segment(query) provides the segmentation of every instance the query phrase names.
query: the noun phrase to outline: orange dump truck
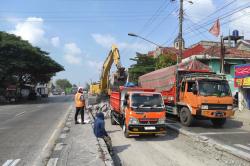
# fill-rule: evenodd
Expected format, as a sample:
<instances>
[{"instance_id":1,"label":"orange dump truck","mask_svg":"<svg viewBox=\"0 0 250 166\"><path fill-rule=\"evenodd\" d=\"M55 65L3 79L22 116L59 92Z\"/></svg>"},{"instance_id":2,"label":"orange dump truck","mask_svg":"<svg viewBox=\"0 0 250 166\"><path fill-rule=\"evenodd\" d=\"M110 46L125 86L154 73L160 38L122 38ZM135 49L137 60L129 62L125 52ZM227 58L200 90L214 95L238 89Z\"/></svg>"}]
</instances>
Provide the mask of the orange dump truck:
<instances>
[{"instance_id":1,"label":"orange dump truck","mask_svg":"<svg viewBox=\"0 0 250 166\"><path fill-rule=\"evenodd\" d=\"M177 65L172 66L149 73L144 75L139 78L139 83L141 87L146 88L153 88L162 94L166 108L167 113L177 115L180 119L181 123L186 126L191 126L193 119L210 119L214 126L222 126L226 122L226 118L234 115L233 106L233 100L228 83L224 75L219 75L212 72L208 66L198 61L194 60L184 63L180 63L178 66L178 74L177 71Z\"/></svg>"},{"instance_id":2,"label":"orange dump truck","mask_svg":"<svg viewBox=\"0 0 250 166\"><path fill-rule=\"evenodd\" d=\"M120 87L119 91L113 91L110 96L111 118L111 124L114 125L118 124L122 126L124 133L125 137L129 137L131 135L154 134L152 135L158 134L162 134L166 132L165 123L165 109L161 93L156 92L152 89L148 89L136 87Z\"/></svg>"}]
</instances>

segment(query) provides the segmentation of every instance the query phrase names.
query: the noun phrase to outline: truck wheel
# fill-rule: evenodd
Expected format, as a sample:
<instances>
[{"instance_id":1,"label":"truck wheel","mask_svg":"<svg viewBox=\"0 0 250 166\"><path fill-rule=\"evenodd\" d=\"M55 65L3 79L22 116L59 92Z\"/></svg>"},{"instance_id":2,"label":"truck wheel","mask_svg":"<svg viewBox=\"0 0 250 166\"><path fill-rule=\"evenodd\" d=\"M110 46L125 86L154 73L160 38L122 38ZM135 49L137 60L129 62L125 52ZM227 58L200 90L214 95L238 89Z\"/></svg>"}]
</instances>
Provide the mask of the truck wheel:
<instances>
[{"instance_id":1,"label":"truck wheel","mask_svg":"<svg viewBox=\"0 0 250 166\"><path fill-rule=\"evenodd\" d=\"M185 126L191 126L191 125L193 121L193 117L190 111L187 107L183 107L180 112L180 118L181 124L183 124Z\"/></svg>"},{"instance_id":2,"label":"truck wheel","mask_svg":"<svg viewBox=\"0 0 250 166\"><path fill-rule=\"evenodd\" d=\"M116 121L114 119L114 114L112 110L111 112L111 124L113 125L117 125Z\"/></svg>"},{"instance_id":3,"label":"truck wheel","mask_svg":"<svg viewBox=\"0 0 250 166\"><path fill-rule=\"evenodd\" d=\"M123 128L124 136L127 138L129 138L129 135L128 130L125 123L123 124Z\"/></svg>"},{"instance_id":4,"label":"truck wheel","mask_svg":"<svg viewBox=\"0 0 250 166\"><path fill-rule=\"evenodd\" d=\"M215 127L222 127L226 122L226 118L217 118L219 119L215 118L217 119L211 119L212 122Z\"/></svg>"}]
</instances>

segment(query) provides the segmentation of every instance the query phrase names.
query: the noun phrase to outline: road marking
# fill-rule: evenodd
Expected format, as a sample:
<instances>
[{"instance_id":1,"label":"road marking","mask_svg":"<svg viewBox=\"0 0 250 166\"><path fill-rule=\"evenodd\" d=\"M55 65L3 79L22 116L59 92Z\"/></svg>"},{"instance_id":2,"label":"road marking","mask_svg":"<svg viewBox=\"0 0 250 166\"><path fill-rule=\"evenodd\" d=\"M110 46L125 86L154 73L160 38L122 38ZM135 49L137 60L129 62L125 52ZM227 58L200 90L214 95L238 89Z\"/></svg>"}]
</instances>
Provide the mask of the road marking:
<instances>
[{"instance_id":1,"label":"road marking","mask_svg":"<svg viewBox=\"0 0 250 166\"><path fill-rule=\"evenodd\" d=\"M18 117L16 116L20 116L24 114L25 114L25 111L20 113L14 116Z\"/></svg>"},{"instance_id":2,"label":"road marking","mask_svg":"<svg viewBox=\"0 0 250 166\"><path fill-rule=\"evenodd\" d=\"M8 160L1 166L14 166L20 161L22 160L20 159L14 159L16 160L11 159L9 160Z\"/></svg>"},{"instance_id":3,"label":"road marking","mask_svg":"<svg viewBox=\"0 0 250 166\"><path fill-rule=\"evenodd\" d=\"M214 135L227 134L245 134L249 132L206 132L204 133L197 133L200 135Z\"/></svg>"},{"instance_id":4,"label":"road marking","mask_svg":"<svg viewBox=\"0 0 250 166\"><path fill-rule=\"evenodd\" d=\"M63 146L63 143L57 143L54 149L55 151L59 151L62 150Z\"/></svg>"},{"instance_id":5,"label":"road marking","mask_svg":"<svg viewBox=\"0 0 250 166\"><path fill-rule=\"evenodd\" d=\"M47 166L56 166L57 164L58 158L51 158L50 160L49 158L49 162L48 160Z\"/></svg>"},{"instance_id":6,"label":"road marking","mask_svg":"<svg viewBox=\"0 0 250 166\"><path fill-rule=\"evenodd\" d=\"M234 144L234 146L236 146L246 150L249 150L250 152L250 147L239 144Z\"/></svg>"},{"instance_id":7,"label":"road marking","mask_svg":"<svg viewBox=\"0 0 250 166\"><path fill-rule=\"evenodd\" d=\"M68 127L63 127L65 128L62 130L67 131L70 129Z\"/></svg>"}]
</instances>

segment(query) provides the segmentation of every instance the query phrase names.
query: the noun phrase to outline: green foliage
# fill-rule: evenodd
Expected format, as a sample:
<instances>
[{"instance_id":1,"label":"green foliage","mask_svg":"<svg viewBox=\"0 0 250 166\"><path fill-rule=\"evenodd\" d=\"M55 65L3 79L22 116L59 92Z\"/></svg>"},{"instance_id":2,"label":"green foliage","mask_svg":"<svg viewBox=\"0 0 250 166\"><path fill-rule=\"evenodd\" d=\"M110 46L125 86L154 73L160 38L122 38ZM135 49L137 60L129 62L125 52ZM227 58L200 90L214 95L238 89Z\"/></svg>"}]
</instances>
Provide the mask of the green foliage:
<instances>
[{"instance_id":1,"label":"green foliage","mask_svg":"<svg viewBox=\"0 0 250 166\"><path fill-rule=\"evenodd\" d=\"M68 88L72 88L72 84L66 79L59 79L57 80L56 81L56 86L64 90L64 91Z\"/></svg>"},{"instance_id":2,"label":"green foliage","mask_svg":"<svg viewBox=\"0 0 250 166\"><path fill-rule=\"evenodd\" d=\"M47 52L43 51L39 47L34 47L27 41L21 39L21 38L14 35L3 32L0 32L0 87L5 87L10 84L15 84L21 86L25 84L47 83L55 73L64 70L63 66L62 66L49 57Z\"/></svg>"},{"instance_id":3,"label":"green foliage","mask_svg":"<svg viewBox=\"0 0 250 166\"><path fill-rule=\"evenodd\" d=\"M136 62L136 64L130 66L129 71L129 77L130 81L137 83L138 81L139 76L140 76L155 70L155 58L147 56L147 54L141 54L137 53L136 57L129 60L132 60Z\"/></svg>"},{"instance_id":4,"label":"green foliage","mask_svg":"<svg viewBox=\"0 0 250 166\"><path fill-rule=\"evenodd\" d=\"M173 54L169 54L165 55L162 54L157 57L155 65L156 69L159 69L174 65L176 64L176 60L173 58L174 56Z\"/></svg>"},{"instance_id":5,"label":"green foliage","mask_svg":"<svg viewBox=\"0 0 250 166\"><path fill-rule=\"evenodd\" d=\"M173 54L160 55L156 58L149 56L146 54L141 54L137 53L135 58L129 59L135 61L135 64L131 65L129 69L129 77L130 81L137 83L140 76L150 72L176 64L176 60L172 57L175 57L175 55Z\"/></svg>"}]
</instances>

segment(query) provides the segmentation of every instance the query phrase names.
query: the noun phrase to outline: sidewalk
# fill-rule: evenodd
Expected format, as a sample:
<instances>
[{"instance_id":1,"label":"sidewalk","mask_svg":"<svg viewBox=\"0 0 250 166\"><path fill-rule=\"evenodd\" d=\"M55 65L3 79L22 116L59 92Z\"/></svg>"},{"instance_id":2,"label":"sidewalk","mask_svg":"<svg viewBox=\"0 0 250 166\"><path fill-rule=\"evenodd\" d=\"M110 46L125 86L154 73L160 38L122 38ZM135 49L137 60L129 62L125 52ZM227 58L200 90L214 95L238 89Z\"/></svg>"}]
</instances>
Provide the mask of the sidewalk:
<instances>
[{"instance_id":1,"label":"sidewalk","mask_svg":"<svg viewBox=\"0 0 250 166\"><path fill-rule=\"evenodd\" d=\"M250 128L250 110L238 111L238 109L236 109L235 111L235 115L231 118L233 119L236 120L243 122L244 127L245 126L249 126Z\"/></svg>"},{"instance_id":2,"label":"sidewalk","mask_svg":"<svg viewBox=\"0 0 250 166\"><path fill-rule=\"evenodd\" d=\"M60 137L56 142L57 143L51 156L52 159L56 159L57 162L49 161L47 166L51 165L62 166L82 166L80 165L89 166L101 166L112 165L113 163L105 145L104 141L97 139L94 135L91 122L93 121L87 113L85 113L85 122L90 122L87 124L75 124L73 119L74 117L74 111L72 111L68 118L68 119Z\"/></svg>"}]
</instances>

